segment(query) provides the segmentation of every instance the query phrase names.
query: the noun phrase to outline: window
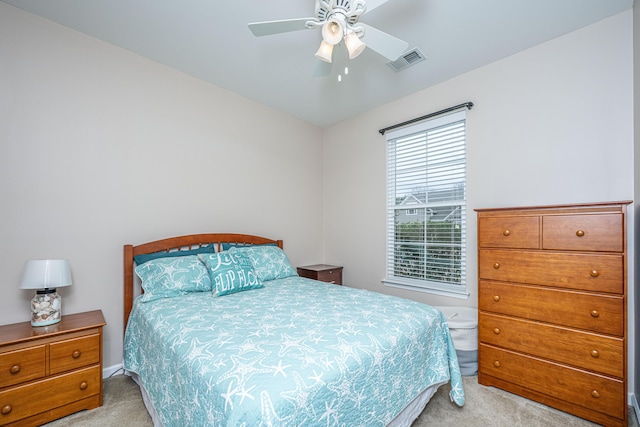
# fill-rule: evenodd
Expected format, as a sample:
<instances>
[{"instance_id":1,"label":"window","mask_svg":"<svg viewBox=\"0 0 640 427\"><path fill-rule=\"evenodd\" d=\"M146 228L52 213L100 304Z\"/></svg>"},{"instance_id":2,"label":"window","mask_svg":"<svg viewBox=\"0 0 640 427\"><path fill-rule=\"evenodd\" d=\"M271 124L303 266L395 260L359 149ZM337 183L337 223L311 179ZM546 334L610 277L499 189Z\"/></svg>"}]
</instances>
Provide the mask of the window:
<instances>
[{"instance_id":1,"label":"window","mask_svg":"<svg viewBox=\"0 0 640 427\"><path fill-rule=\"evenodd\" d=\"M388 180L387 225L387 276L384 281L386 285L432 292L464 298L468 296L466 289L466 133L465 111L434 119L387 133L387 176Z\"/></svg>"}]
</instances>

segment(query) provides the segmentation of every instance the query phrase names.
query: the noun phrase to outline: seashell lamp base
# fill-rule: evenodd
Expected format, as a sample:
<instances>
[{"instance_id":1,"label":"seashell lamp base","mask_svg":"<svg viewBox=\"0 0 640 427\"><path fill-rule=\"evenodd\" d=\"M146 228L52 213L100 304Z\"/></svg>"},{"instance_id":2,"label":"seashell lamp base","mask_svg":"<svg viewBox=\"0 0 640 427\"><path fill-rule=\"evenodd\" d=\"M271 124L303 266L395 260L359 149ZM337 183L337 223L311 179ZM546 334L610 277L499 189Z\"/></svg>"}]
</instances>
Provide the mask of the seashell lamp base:
<instances>
[{"instance_id":1,"label":"seashell lamp base","mask_svg":"<svg viewBox=\"0 0 640 427\"><path fill-rule=\"evenodd\" d=\"M61 318L61 297L56 291L56 289L45 289L43 290L38 290L31 302L31 325L37 327L51 325L60 322Z\"/></svg>"}]
</instances>

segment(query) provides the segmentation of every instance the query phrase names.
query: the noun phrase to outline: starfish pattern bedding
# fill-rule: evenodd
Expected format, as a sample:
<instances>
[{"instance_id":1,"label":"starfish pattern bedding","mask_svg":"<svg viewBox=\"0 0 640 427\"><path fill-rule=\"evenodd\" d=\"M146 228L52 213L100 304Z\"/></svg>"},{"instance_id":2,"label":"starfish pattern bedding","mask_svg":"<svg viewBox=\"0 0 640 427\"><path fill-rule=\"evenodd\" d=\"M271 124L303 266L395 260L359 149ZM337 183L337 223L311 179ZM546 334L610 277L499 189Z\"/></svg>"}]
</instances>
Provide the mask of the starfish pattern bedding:
<instances>
[{"instance_id":1,"label":"starfish pattern bedding","mask_svg":"<svg viewBox=\"0 0 640 427\"><path fill-rule=\"evenodd\" d=\"M264 282L264 287L215 298L208 292L198 292L146 302L136 299L125 335L124 358L125 369L138 374L164 426L386 426L420 393L428 387L451 382L450 398L461 407L464 403L464 391L455 351L445 318L439 310L424 304L387 295L330 284L295 276Z\"/></svg>"}]
</instances>

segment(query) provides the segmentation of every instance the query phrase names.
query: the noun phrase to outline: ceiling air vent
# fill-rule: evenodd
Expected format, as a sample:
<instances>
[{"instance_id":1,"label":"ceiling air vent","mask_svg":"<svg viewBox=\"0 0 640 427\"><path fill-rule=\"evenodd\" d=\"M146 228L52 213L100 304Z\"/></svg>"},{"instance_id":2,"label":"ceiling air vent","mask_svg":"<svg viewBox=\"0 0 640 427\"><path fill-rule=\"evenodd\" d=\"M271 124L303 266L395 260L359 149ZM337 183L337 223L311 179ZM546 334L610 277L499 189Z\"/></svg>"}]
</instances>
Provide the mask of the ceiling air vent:
<instances>
[{"instance_id":1,"label":"ceiling air vent","mask_svg":"<svg viewBox=\"0 0 640 427\"><path fill-rule=\"evenodd\" d=\"M387 65L395 71L399 72L424 60L425 60L425 56L418 48L414 48L404 53L398 60L387 62Z\"/></svg>"}]
</instances>

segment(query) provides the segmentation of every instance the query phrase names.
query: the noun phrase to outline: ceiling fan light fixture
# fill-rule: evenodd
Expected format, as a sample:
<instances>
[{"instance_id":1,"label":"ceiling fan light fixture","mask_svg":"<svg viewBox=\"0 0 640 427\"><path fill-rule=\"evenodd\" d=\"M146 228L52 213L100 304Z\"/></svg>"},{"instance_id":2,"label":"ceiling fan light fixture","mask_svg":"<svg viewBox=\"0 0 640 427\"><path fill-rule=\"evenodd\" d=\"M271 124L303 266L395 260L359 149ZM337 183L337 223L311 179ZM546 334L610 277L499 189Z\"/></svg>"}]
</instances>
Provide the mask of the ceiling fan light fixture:
<instances>
[{"instance_id":1,"label":"ceiling fan light fixture","mask_svg":"<svg viewBox=\"0 0 640 427\"><path fill-rule=\"evenodd\" d=\"M385 3L389 0L315 0L316 6L315 17L289 19L249 23L249 27L255 36L261 36L308 29L320 29L322 38L321 44L314 55L317 59L313 74L318 77L329 75L334 54L334 46L339 46L336 56L338 61L349 60L356 58L366 49L370 49L391 61L395 61L407 51L408 43L366 24L358 22L361 16ZM346 56L342 51L341 45L344 41Z\"/></svg>"},{"instance_id":2,"label":"ceiling fan light fixture","mask_svg":"<svg viewBox=\"0 0 640 427\"><path fill-rule=\"evenodd\" d=\"M332 45L338 44L342 39L344 35L344 31L346 26L342 21L335 16L325 22L322 28L322 37L324 41Z\"/></svg>"},{"instance_id":3,"label":"ceiling fan light fixture","mask_svg":"<svg viewBox=\"0 0 640 427\"><path fill-rule=\"evenodd\" d=\"M315 57L319 59L328 63L332 63L332 61L333 45L328 43L327 42L323 40L319 48L315 54Z\"/></svg>"},{"instance_id":4,"label":"ceiling fan light fixture","mask_svg":"<svg viewBox=\"0 0 640 427\"><path fill-rule=\"evenodd\" d=\"M349 56L349 59L354 59L363 52L366 47L366 45L358 36L354 31L348 31L347 35L345 38L345 44L347 48Z\"/></svg>"}]
</instances>

